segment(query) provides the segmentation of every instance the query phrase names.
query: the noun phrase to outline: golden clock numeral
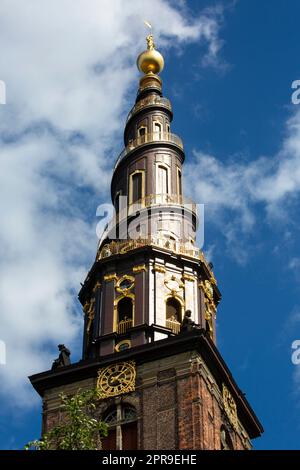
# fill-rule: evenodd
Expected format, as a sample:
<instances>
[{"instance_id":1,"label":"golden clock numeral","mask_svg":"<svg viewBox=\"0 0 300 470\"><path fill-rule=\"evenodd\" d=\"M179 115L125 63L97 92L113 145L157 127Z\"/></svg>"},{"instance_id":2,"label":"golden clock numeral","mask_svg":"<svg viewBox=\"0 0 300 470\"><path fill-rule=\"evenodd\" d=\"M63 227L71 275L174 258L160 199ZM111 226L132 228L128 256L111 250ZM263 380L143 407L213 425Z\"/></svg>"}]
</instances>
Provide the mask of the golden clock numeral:
<instances>
[{"instance_id":1,"label":"golden clock numeral","mask_svg":"<svg viewBox=\"0 0 300 470\"><path fill-rule=\"evenodd\" d=\"M131 361L127 363L121 363L115 364L99 370L98 374L98 378L97 385L103 392L104 396L114 396L120 393L126 393L135 389L135 365L134 361Z\"/></svg>"}]
</instances>

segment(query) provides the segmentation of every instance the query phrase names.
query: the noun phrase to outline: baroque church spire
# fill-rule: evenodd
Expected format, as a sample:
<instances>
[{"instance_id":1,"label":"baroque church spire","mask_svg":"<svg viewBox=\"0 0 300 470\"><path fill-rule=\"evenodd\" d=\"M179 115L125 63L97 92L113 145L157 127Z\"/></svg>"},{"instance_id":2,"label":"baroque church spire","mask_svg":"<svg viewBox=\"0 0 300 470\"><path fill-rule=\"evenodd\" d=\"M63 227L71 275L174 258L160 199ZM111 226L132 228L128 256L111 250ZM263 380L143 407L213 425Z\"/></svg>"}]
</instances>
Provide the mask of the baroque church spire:
<instances>
[{"instance_id":1,"label":"baroque church spire","mask_svg":"<svg viewBox=\"0 0 300 470\"><path fill-rule=\"evenodd\" d=\"M211 268L207 263L202 252L196 245L196 233L198 221L196 204L184 197L182 181L182 168L185 158L183 143L180 137L171 132L173 114L171 102L162 95L162 81L158 74L163 70L164 62L162 54L156 50L153 35L149 34L146 39L148 48L137 57L137 65L142 74L135 103L127 117L124 130L124 148L116 159L111 182L111 194L115 215L106 228L99 242L95 263L79 295L85 312L85 322L84 357L112 352L168 337L180 332L186 309L190 312L190 322L205 329L214 341L216 337L215 328L216 309L220 296ZM95 296L94 285L101 286Z\"/></svg>"},{"instance_id":2,"label":"baroque church spire","mask_svg":"<svg viewBox=\"0 0 300 470\"><path fill-rule=\"evenodd\" d=\"M116 158L111 181L111 197L115 213L99 240L95 259L78 295L83 308L84 326L82 360L69 366L62 361L52 370L30 377L31 382L43 398L43 432L48 431L61 416L58 406L60 392L70 395L78 388L88 389L97 386L102 398L98 410L99 416L109 425L109 436L102 442L104 450L163 449L206 449L251 449L251 439L261 435L262 427L246 399L239 389L216 346L216 322L217 306L221 297L212 269L196 243L196 231L199 223L196 204L185 197L182 176L185 154L181 138L172 132L173 111L171 103L162 93L162 82L159 74L164 68L164 57L156 50L153 35L147 35L147 49L138 56L137 64L141 74L136 99L127 117L124 128L124 147Z\"/></svg>"}]
</instances>

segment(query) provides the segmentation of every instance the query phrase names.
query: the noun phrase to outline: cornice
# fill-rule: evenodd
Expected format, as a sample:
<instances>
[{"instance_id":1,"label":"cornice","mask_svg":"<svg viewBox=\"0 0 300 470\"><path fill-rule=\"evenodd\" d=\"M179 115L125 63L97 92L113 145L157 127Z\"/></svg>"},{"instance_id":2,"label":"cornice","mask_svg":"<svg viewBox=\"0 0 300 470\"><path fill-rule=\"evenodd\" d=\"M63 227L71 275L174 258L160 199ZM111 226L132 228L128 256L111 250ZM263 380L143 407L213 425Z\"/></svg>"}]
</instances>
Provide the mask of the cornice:
<instances>
[{"instance_id":1,"label":"cornice","mask_svg":"<svg viewBox=\"0 0 300 470\"><path fill-rule=\"evenodd\" d=\"M116 353L96 359L81 361L77 363L55 371L48 371L38 374L32 375L29 379L36 390L42 397L46 390L59 386L96 376L99 368L117 361L134 359L138 365L158 360L188 351L197 351L204 360L211 373L220 387L225 383L235 400L238 408L239 418L251 438L259 437L263 431L263 428L247 400L237 385L229 369L215 345L203 329L179 335L130 349L116 354Z\"/></svg>"}]
</instances>

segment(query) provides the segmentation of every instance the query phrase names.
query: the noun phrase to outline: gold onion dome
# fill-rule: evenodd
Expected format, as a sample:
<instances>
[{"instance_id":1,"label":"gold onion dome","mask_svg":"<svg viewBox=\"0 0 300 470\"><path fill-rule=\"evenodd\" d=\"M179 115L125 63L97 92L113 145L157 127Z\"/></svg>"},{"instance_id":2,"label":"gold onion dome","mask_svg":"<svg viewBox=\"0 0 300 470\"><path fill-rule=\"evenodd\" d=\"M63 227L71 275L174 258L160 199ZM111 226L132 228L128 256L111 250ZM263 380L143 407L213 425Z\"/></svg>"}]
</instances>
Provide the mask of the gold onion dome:
<instances>
[{"instance_id":1,"label":"gold onion dome","mask_svg":"<svg viewBox=\"0 0 300 470\"><path fill-rule=\"evenodd\" d=\"M164 59L162 55L155 49L155 45L153 39L153 35L151 34L146 38L147 42L147 50L143 52L138 56L137 61L137 65L139 70L145 74L151 73L156 74L160 73L164 67Z\"/></svg>"}]
</instances>

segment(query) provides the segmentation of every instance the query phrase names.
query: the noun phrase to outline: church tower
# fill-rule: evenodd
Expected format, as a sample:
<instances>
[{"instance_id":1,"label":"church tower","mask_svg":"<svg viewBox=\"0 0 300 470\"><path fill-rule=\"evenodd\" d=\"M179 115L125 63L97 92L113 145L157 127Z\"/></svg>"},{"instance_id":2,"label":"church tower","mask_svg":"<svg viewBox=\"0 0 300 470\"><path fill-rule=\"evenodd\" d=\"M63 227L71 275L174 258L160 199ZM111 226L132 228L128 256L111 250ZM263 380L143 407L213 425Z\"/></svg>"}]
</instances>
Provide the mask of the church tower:
<instances>
[{"instance_id":1,"label":"church tower","mask_svg":"<svg viewBox=\"0 0 300 470\"><path fill-rule=\"evenodd\" d=\"M109 435L103 442L104 449L251 449L251 440L262 434L262 427L242 392L238 387L216 346L216 312L221 296L212 269L196 244L196 233L199 222L196 205L185 197L182 182L182 168L185 158L182 140L172 132L172 103L162 95L162 82L159 75L164 65L163 57L155 48L152 34L147 37L147 50L139 55L137 62L141 75L136 101L127 117L124 132L124 148L118 157L114 166L111 184L111 195L115 214L105 229L97 248L96 258L79 293L84 315L83 358L75 364L58 363L54 369L30 377L31 383L43 399L43 433L59 421L59 392L71 394L78 389L99 388L103 397L99 406L99 416L109 424Z\"/></svg>"}]
</instances>

